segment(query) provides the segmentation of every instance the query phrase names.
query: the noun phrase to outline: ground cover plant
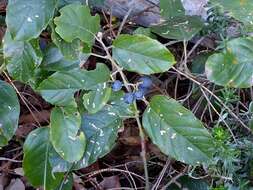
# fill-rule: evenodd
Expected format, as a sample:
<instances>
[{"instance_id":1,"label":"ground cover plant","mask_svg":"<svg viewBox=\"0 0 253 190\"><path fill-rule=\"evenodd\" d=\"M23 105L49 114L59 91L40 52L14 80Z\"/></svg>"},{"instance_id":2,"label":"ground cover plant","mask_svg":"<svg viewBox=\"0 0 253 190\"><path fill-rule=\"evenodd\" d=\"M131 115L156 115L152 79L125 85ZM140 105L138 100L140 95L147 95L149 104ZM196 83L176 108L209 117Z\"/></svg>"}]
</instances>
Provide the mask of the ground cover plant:
<instances>
[{"instance_id":1,"label":"ground cover plant","mask_svg":"<svg viewBox=\"0 0 253 190\"><path fill-rule=\"evenodd\" d=\"M253 140L252 136L253 122L253 2L249 0L214 0L204 1L200 14L189 12L186 1L174 0L163 0L153 6L159 7L160 23L148 25L134 22L135 15L131 13L138 2L134 2L123 18L117 18L110 12L103 9L104 4L111 1L94 0L90 1L78 0L10 0L0 2L2 47L1 51L0 76L0 189L34 189L38 188L48 190L89 189L148 189L231 190L253 190Z\"/></svg>"}]
</instances>

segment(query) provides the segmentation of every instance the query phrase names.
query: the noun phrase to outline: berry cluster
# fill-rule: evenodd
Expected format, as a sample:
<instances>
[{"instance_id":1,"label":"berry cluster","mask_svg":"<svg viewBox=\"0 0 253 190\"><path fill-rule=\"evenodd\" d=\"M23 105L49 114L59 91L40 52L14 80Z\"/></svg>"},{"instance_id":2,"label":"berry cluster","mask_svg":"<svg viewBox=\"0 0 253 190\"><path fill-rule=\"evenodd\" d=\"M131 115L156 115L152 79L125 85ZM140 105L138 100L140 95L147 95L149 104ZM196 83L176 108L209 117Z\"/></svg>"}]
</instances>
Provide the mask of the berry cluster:
<instances>
[{"instance_id":1,"label":"berry cluster","mask_svg":"<svg viewBox=\"0 0 253 190\"><path fill-rule=\"evenodd\" d=\"M133 103L135 100L139 100L143 99L152 85L152 81L150 77L146 76L144 76L139 79L138 87L137 85L138 90L134 91L135 92L126 93L124 97L124 102L128 103L129 104ZM112 85L112 90L115 91L120 91L123 86L122 82L118 80L116 80Z\"/></svg>"}]
</instances>

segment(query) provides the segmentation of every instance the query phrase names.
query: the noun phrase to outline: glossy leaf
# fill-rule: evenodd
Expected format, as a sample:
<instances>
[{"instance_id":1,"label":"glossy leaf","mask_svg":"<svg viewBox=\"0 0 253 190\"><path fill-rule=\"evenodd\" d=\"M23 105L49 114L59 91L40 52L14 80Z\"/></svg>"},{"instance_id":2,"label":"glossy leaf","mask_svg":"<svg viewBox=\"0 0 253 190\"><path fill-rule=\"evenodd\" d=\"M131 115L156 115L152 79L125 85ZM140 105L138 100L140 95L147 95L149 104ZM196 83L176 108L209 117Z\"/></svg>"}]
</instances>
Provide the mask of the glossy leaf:
<instances>
[{"instance_id":1,"label":"glossy leaf","mask_svg":"<svg viewBox=\"0 0 253 190\"><path fill-rule=\"evenodd\" d=\"M249 25L253 25L253 15L252 11L253 7L253 1L249 0L229 0L231 1L223 0L210 0L210 2L215 4L221 6L226 13L227 11L229 15L242 22Z\"/></svg>"},{"instance_id":2,"label":"glossy leaf","mask_svg":"<svg viewBox=\"0 0 253 190\"><path fill-rule=\"evenodd\" d=\"M228 42L226 47L224 51L220 53L216 53L209 57L206 63L205 71L208 79L218 85L225 86L240 88L247 88L253 86L253 62L252 64L253 56L253 38L238 38L232 40Z\"/></svg>"},{"instance_id":3,"label":"glossy leaf","mask_svg":"<svg viewBox=\"0 0 253 190\"><path fill-rule=\"evenodd\" d=\"M16 40L29 40L38 37L40 34L46 27L49 22L52 18L54 14L54 11L56 6L57 0L10 0L8 1L6 21L8 29L10 32L12 37Z\"/></svg>"},{"instance_id":4,"label":"glossy leaf","mask_svg":"<svg viewBox=\"0 0 253 190\"><path fill-rule=\"evenodd\" d=\"M55 107L52 111L50 119L51 122L50 127L51 125L50 132L50 139L52 143L53 146L58 154L65 160L69 162L73 162L77 161L81 159L85 149L86 143L86 139L84 133L78 133L81 125L81 117L79 113L76 108L72 107L59 108Z\"/></svg>"},{"instance_id":5,"label":"glossy leaf","mask_svg":"<svg viewBox=\"0 0 253 190\"><path fill-rule=\"evenodd\" d=\"M111 112L106 110L102 110L94 114L84 114L82 118L82 124L81 128L82 130L85 134L87 138L87 144L85 152L83 157L81 161L78 162L75 168L76 169L87 167L89 165L97 161L97 159L102 157L109 153L114 146L117 138L118 130L122 125L122 120L113 112Z\"/></svg>"},{"instance_id":6,"label":"glossy leaf","mask_svg":"<svg viewBox=\"0 0 253 190\"><path fill-rule=\"evenodd\" d=\"M125 94L123 91L119 91L117 92L112 92L111 95L110 99L105 108L108 112L113 112L119 116L120 117L124 119L128 117L134 117L136 111L133 105L125 103L124 99L123 98Z\"/></svg>"},{"instance_id":7,"label":"glossy leaf","mask_svg":"<svg viewBox=\"0 0 253 190\"><path fill-rule=\"evenodd\" d=\"M71 4L64 7L60 10L61 16L54 18L54 22L56 25L55 31L66 41L71 42L77 38L86 43L90 45L92 45L95 37L94 36L100 29L100 18L98 15L94 16L91 16L89 8L86 6L78 4Z\"/></svg>"},{"instance_id":8,"label":"glossy leaf","mask_svg":"<svg viewBox=\"0 0 253 190\"><path fill-rule=\"evenodd\" d=\"M174 57L167 48L157 41L143 35L121 35L113 42L113 57L121 67L125 68L124 69L142 74L146 74L161 73L166 71L172 67L176 63Z\"/></svg>"},{"instance_id":9,"label":"glossy leaf","mask_svg":"<svg viewBox=\"0 0 253 190\"><path fill-rule=\"evenodd\" d=\"M52 149L52 151L50 151L49 157L49 161L52 167L52 173L66 172L71 170L71 169L73 165L73 163L71 163L63 159L55 150L56 149Z\"/></svg>"},{"instance_id":10,"label":"glossy leaf","mask_svg":"<svg viewBox=\"0 0 253 190\"><path fill-rule=\"evenodd\" d=\"M50 190L54 190L60 183L62 178L63 178L63 174L58 173L52 174L52 169L49 162L49 154L52 148L52 147L49 141L49 128L45 127L43 127L35 130L30 133L26 139L25 143L24 144L24 149L23 168L25 175L29 181L34 187L39 187L43 185L44 189Z\"/></svg>"},{"instance_id":11,"label":"glossy leaf","mask_svg":"<svg viewBox=\"0 0 253 190\"><path fill-rule=\"evenodd\" d=\"M174 158L179 161L189 164L194 165L204 162L208 162L211 157L213 152L212 147L213 149L212 137L202 124L190 111L185 108L174 99L170 99L164 96L157 95L152 98L150 104L145 111L143 118L143 126L145 129L152 142L159 147L160 150L165 154Z\"/></svg>"},{"instance_id":12,"label":"glossy leaf","mask_svg":"<svg viewBox=\"0 0 253 190\"><path fill-rule=\"evenodd\" d=\"M11 139L15 132L18 126L19 115L20 113L20 107L18 98L15 91L10 85L5 82L0 80L0 106L1 104L0 113L0 147L7 145L9 140Z\"/></svg>"},{"instance_id":13,"label":"glossy leaf","mask_svg":"<svg viewBox=\"0 0 253 190\"><path fill-rule=\"evenodd\" d=\"M170 19L158 25L152 27L152 32L153 32L165 38L179 40L184 41L182 40L186 40L186 41L191 39L202 29L203 25L203 23L200 17L196 16L179 16L172 19Z\"/></svg>"},{"instance_id":14,"label":"glossy leaf","mask_svg":"<svg viewBox=\"0 0 253 190\"><path fill-rule=\"evenodd\" d=\"M79 61L77 60L69 60L65 59L65 58L57 47L53 46L51 46L47 48L45 52L44 58L42 63L42 67L46 70L53 71L65 71L73 69L79 68Z\"/></svg>"},{"instance_id":15,"label":"glossy leaf","mask_svg":"<svg viewBox=\"0 0 253 190\"><path fill-rule=\"evenodd\" d=\"M39 66L42 60L42 54L40 50L39 45L37 40L33 40L29 42L16 41L12 40L9 32L7 31L4 38L4 44L3 46L4 56L7 61L8 65L7 64L7 69L10 75L15 79L21 81L25 83L34 84L34 74L35 68Z\"/></svg>"},{"instance_id":16,"label":"glossy leaf","mask_svg":"<svg viewBox=\"0 0 253 190\"><path fill-rule=\"evenodd\" d=\"M75 39L71 42L67 42L62 39L55 31L55 30L54 26L51 25L52 32L51 36L52 40L54 43L59 49L66 59L71 60L79 60L80 64L82 61L82 63L86 61L88 58L91 51L87 44L82 43L79 39Z\"/></svg>"},{"instance_id":17,"label":"glossy leaf","mask_svg":"<svg viewBox=\"0 0 253 190\"><path fill-rule=\"evenodd\" d=\"M93 90L86 94L84 94L83 99L83 103L85 107L88 111L90 113L95 113L102 109L105 106L109 99L111 94L111 88L108 88L106 85L106 83L102 83L102 84L97 85L97 87Z\"/></svg>"},{"instance_id":18,"label":"glossy leaf","mask_svg":"<svg viewBox=\"0 0 253 190\"><path fill-rule=\"evenodd\" d=\"M59 105L63 105L63 106L71 104L74 100L73 96L75 92L81 89L89 90L93 87L100 83L102 83L108 81L110 77L110 73L109 70L106 65L102 64L98 64L96 69L94 70L89 71L85 70L73 70L65 72L57 72L52 75L48 78L42 82L37 90L41 93L42 97L47 101L52 104Z\"/></svg>"}]
</instances>

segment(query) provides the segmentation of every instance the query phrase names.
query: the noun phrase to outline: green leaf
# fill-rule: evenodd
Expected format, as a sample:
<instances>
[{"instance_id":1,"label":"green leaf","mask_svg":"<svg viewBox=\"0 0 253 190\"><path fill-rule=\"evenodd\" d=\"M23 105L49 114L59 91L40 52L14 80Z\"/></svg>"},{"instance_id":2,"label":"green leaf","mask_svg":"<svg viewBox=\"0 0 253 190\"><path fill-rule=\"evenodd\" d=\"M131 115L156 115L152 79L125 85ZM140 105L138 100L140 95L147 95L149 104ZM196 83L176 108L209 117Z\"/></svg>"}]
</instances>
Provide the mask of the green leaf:
<instances>
[{"instance_id":1,"label":"green leaf","mask_svg":"<svg viewBox=\"0 0 253 190\"><path fill-rule=\"evenodd\" d=\"M85 134L87 138L87 144L85 152L83 157L81 161L78 162L75 168L76 169L78 169L86 167L91 164L97 161L97 159L102 157L104 156L111 151L115 144L117 138L118 130L122 125L122 120L113 112L111 112L106 110L102 110L94 114L84 114L82 118L82 123L81 128L82 130Z\"/></svg>"},{"instance_id":2,"label":"green leaf","mask_svg":"<svg viewBox=\"0 0 253 190\"><path fill-rule=\"evenodd\" d=\"M188 110L175 100L167 97L158 95L153 97L143 116L143 126L154 144L158 146L163 153L172 157L179 161L183 162L187 164L195 165L203 162L207 162L212 156L213 141L211 136L200 121Z\"/></svg>"},{"instance_id":3,"label":"green leaf","mask_svg":"<svg viewBox=\"0 0 253 190\"><path fill-rule=\"evenodd\" d=\"M75 3L80 4L84 2L83 0L58 0L58 6L56 7L63 7L67 5Z\"/></svg>"},{"instance_id":4,"label":"green leaf","mask_svg":"<svg viewBox=\"0 0 253 190\"><path fill-rule=\"evenodd\" d=\"M4 38L4 43L3 48L4 56L7 61L8 65L7 64L7 69L10 75L15 79L32 85L35 83L34 80L34 74L35 68L39 66L42 61L42 54L40 50L39 45L37 40L33 40L29 42L16 41L12 40L9 32L7 31Z\"/></svg>"},{"instance_id":5,"label":"green leaf","mask_svg":"<svg viewBox=\"0 0 253 190\"><path fill-rule=\"evenodd\" d=\"M52 166L52 173L66 172L70 171L73 165L73 163L71 163L63 159L55 150L54 148L53 151L50 151L49 158L50 165Z\"/></svg>"},{"instance_id":6,"label":"green leaf","mask_svg":"<svg viewBox=\"0 0 253 190\"><path fill-rule=\"evenodd\" d=\"M191 39L201 30L203 26L203 22L200 17L194 16L186 16L185 14L185 10L181 1L182 0L161 0L160 2L161 16L167 20L158 25L152 27L151 31L165 38L179 40L183 41L183 40L187 41Z\"/></svg>"},{"instance_id":7,"label":"green leaf","mask_svg":"<svg viewBox=\"0 0 253 190\"><path fill-rule=\"evenodd\" d=\"M77 60L69 60L65 59L61 52L60 52L58 48L52 45L47 48L45 52L43 61L41 65L45 70L52 71L65 71L74 69L79 68L79 61Z\"/></svg>"},{"instance_id":8,"label":"green leaf","mask_svg":"<svg viewBox=\"0 0 253 190\"><path fill-rule=\"evenodd\" d=\"M41 93L42 97L47 101L52 104L65 106L71 104L74 100L74 93L79 90L82 89L89 90L93 87L100 83L102 83L108 81L110 77L110 72L107 66L103 64L97 64L97 68L94 70L89 71L85 70L74 70L63 72L57 72L52 75L41 83L37 90Z\"/></svg>"},{"instance_id":9,"label":"green leaf","mask_svg":"<svg viewBox=\"0 0 253 190\"><path fill-rule=\"evenodd\" d=\"M98 84L98 86L93 90L86 94L84 94L83 99L83 103L85 107L88 111L90 113L95 113L102 109L105 106L109 99L111 94L111 88L108 88L106 85L106 83L101 83L103 84Z\"/></svg>"},{"instance_id":10,"label":"green leaf","mask_svg":"<svg viewBox=\"0 0 253 190\"><path fill-rule=\"evenodd\" d=\"M210 52L204 52L199 54L195 57L194 58L191 65L191 69L192 73L197 74L204 74L205 72L205 64L209 56L213 54Z\"/></svg>"},{"instance_id":11,"label":"green leaf","mask_svg":"<svg viewBox=\"0 0 253 190\"><path fill-rule=\"evenodd\" d=\"M0 113L0 147L7 145L9 140L11 139L15 132L18 126L19 115L20 113L20 107L18 98L15 91L10 85L5 82L0 80L0 106L1 104Z\"/></svg>"},{"instance_id":12,"label":"green leaf","mask_svg":"<svg viewBox=\"0 0 253 190\"><path fill-rule=\"evenodd\" d=\"M253 7L253 1L251 0L229 0L231 1L223 0L211 0L210 2L214 4L216 4L222 7L225 12L228 12L229 15L234 18L246 24L246 25L250 25L253 26L253 17L252 13Z\"/></svg>"},{"instance_id":13,"label":"green leaf","mask_svg":"<svg viewBox=\"0 0 253 190\"><path fill-rule=\"evenodd\" d=\"M125 103L124 98L123 98L125 94L123 91L113 92L112 90L111 96L109 101L105 107L104 109L108 111L109 112L113 112L117 114L117 115L123 119L125 119L129 117L134 117L136 111L133 104L129 104Z\"/></svg>"},{"instance_id":14,"label":"green leaf","mask_svg":"<svg viewBox=\"0 0 253 190\"><path fill-rule=\"evenodd\" d=\"M91 6L100 6L104 5L104 1L106 0L88 0L88 4Z\"/></svg>"},{"instance_id":15,"label":"green leaf","mask_svg":"<svg viewBox=\"0 0 253 190\"><path fill-rule=\"evenodd\" d=\"M79 60L80 63L86 61L90 55L91 50L88 46L87 44L82 43L79 39L75 39L71 42L67 42L62 39L55 31L55 30L54 26L51 25L52 32L51 35L52 40L56 46L60 49L61 53L63 54L66 59L71 60Z\"/></svg>"},{"instance_id":16,"label":"green leaf","mask_svg":"<svg viewBox=\"0 0 253 190\"><path fill-rule=\"evenodd\" d=\"M94 16L91 16L89 8L86 6L78 4L72 4L64 7L60 10L61 16L54 18L54 22L56 26L55 30L65 41L70 42L77 38L91 46L93 43L96 33L99 32L100 28L100 18L98 15Z\"/></svg>"},{"instance_id":17,"label":"green leaf","mask_svg":"<svg viewBox=\"0 0 253 190\"><path fill-rule=\"evenodd\" d=\"M160 8L161 16L165 18L173 19L175 17L180 16L184 16L185 14L185 10L182 4L181 0L160 0Z\"/></svg>"},{"instance_id":18,"label":"green leaf","mask_svg":"<svg viewBox=\"0 0 253 190\"><path fill-rule=\"evenodd\" d=\"M8 2L6 19L7 27L10 32L12 37L16 40L27 40L27 41L34 38L37 38L40 34L47 26L49 22L52 18L54 14L54 11L56 6L57 0L9 0Z\"/></svg>"},{"instance_id":19,"label":"green leaf","mask_svg":"<svg viewBox=\"0 0 253 190\"><path fill-rule=\"evenodd\" d=\"M86 140L85 136L83 132L78 133L81 125L81 117L78 111L77 112L77 108L71 107L59 108L57 107L52 110L50 120L51 122L50 127L51 125L50 132L50 139L52 143L53 146L58 154L65 160L72 163L81 159L83 155L85 148L86 144Z\"/></svg>"},{"instance_id":20,"label":"green leaf","mask_svg":"<svg viewBox=\"0 0 253 190\"><path fill-rule=\"evenodd\" d=\"M156 35L152 33L151 28L138 27L133 33L135 35L144 35L154 39L156 39Z\"/></svg>"},{"instance_id":21,"label":"green leaf","mask_svg":"<svg viewBox=\"0 0 253 190\"><path fill-rule=\"evenodd\" d=\"M166 71L170 69L176 62L173 55L171 53L167 48L157 41L143 35L120 35L113 43L113 58L117 61L119 65L123 67L124 69L142 74L146 74L161 73Z\"/></svg>"},{"instance_id":22,"label":"green leaf","mask_svg":"<svg viewBox=\"0 0 253 190\"><path fill-rule=\"evenodd\" d=\"M50 190L54 190L60 183L62 178L63 178L63 174L58 173L52 174L52 169L49 162L49 154L52 148L52 147L49 141L49 128L47 127L43 127L35 130L30 133L26 139L25 143L24 144L24 151L23 168L25 175L31 184L35 187L45 186L44 187L44 189Z\"/></svg>"},{"instance_id":23,"label":"green leaf","mask_svg":"<svg viewBox=\"0 0 253 190\"><path fill-rule=\"evenodd\" d=\"M179 16L172 19L170 19L158 25L152 27L152 32L153 32L165 38L179 40L183 41L183 40L187 41L191 39L202 29L203 25L203 23L200 17L196 16Z\"/></svg>"},{"instance_id":24,"label":"green leaf","mask_svg":"<svg viewBox=\"0 0 253 190\"><path fill-rule=\"evenodd\" d=\"M62 180L62 183L55 189L58 190L72 190L74 185L74 183L73 174L71 173L67 176L66 180L65 178L63 182Z\"/></svg>"},{"instance_id":25,"label":"green leaf","mask_svg":"<svg viewBox=\"0 0 253 190\"><path fill-rule=\"evenodd\" d=\"M253 86L253 62L252 64L253 56L253 38L238 38L232 40L228 42L226 47L223 52L214 54L208 58L205 69L207 77L210 81L218 85L239 88L247 88Z\"/></svg>"},{"instance_id":26,"label":"green leaf","mask_svg":"<svg viewBox=\"0 0 253 190\"><path fill-rule=\"evenodd\" d=\"M180 177L177 181L181 185L180 189L177 185L174 184L168 187L171 190L179 190L183 189L192 190L210 190L209 186L206 181L202 180L189 178L188 176L184 176Z\"/></svg>"}]
</instances>

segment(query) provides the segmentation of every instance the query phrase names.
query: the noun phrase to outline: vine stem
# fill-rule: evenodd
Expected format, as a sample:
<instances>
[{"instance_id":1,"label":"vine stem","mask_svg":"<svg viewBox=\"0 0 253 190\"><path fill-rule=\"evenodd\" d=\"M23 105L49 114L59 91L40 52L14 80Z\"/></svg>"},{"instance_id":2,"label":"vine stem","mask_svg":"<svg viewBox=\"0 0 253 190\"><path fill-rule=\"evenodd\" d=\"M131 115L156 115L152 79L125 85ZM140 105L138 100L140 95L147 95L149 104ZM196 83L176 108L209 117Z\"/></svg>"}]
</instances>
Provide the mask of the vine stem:
<instances>
[{"instance_id":1,"label":"vine stem","mask_svg":"<svg viewBox=\"0 0 253 190\"><path fill-rule=\"evenodd\" d=\"M135 119L136 119L139 131L139 133L141 140L141 147L142 151L141 152L141 156L143 161L145 177L145 189L148 190L150 189L149 184L149 178L147 165L146 154L146 149L145 136L140 119L140 117L136 102L134 102L134 106L136 111L135 114ZM132 92L132 89L129 87L131 86L128 81L125 75L122 70L115 61L112 57L108 49L102 40L102 36L96 36L96 39L101 45L105 51L106 53L106 57L117 70L119 72L125 86L128 92Z\"/></svg>"},{"instance_id":2,"label":"vine stem","mask_svg":"<svg viewBox=\"0 0 253 190\"><path fill-rule=\"evenodd\" d=\"M115 61L112 57L108 49L104 43L103 42L101 38L97 37L96 38L96 39L102 46L106 53L106 58L112 63L113 67L115 67L120 74L121 77L126 88L128 92L131 92L132 91L130 87L129 86L128 80L127 79L122 70Z\"/></svg>"},{"instance_id":3,"label":"vine stem","mask_svg":"<svg viewBox=\"0 0 253 190\"><path fill-rule=\"evenodd\" d=\"M0 74L5 70L6 66L6 64L4 62L0 67Z\"/></svg>"},{"instance_id":4,"label":"vine stem","mask_svg":"<svg viewBox=\"0 0 253 190\"><path fill-rule=\"evenodd\" d=\"M141 147L142 151L141 152L141 156L143 161L145 177L145 189L148 190L150 189L149 184L149 178L147 164L146 153L146 149L145 134L143 130L142 125L140 120L139 111L138 111L136 102L134 102L134 106L136 110L135 116L135 120L136 119L139 131L139 133L141 140Z\"/></svg>"}]
</instances>

